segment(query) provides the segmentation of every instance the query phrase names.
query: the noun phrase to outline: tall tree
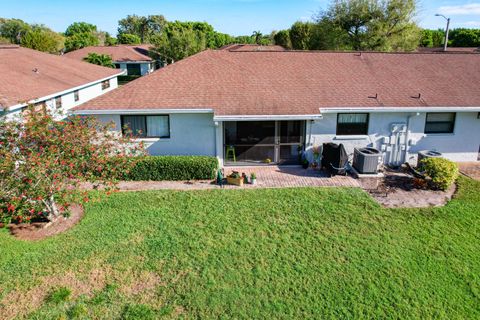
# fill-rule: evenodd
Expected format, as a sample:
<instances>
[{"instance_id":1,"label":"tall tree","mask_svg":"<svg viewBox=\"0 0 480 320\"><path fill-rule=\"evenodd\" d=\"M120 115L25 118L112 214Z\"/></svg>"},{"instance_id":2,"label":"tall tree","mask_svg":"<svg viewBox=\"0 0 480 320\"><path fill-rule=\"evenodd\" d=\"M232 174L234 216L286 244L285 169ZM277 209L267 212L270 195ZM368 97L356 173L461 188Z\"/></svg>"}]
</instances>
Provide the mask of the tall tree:
<instances>
[{"instance_id":1,"label":"tall tree","mask_svg":"<svg viewBox=\"0 0 480 320\"><path fill-rule=\"evenodd\" d=\"M9 42L16 44L20 44L22 38L27 32L31 30L31 26L22 20L18 19L10 19L0 18L0 36L9 40Z\"/></svg>"},{"instance_id":2,"label":"tall tree","mask_svg":"<svg viewBox=\"0 0 480 320\"><path fill-rule=\"evenodd\" d=\"M65 32L65 36L72 36L76 34L83 33L95 33L97 30L97 26L89 23L83 22L75 22L68 26Z\"/></svg>"},{"instance_id":3,"label":"tall tree","mask_svg":"<svg viewBox=\"0 0 480 320\"><path fill-rule=\"evenodd\" d=\"M100 38L103 37L95 25L89 23L83 22L74 22L66 29L65 34L66 38L65 43L65 48L66 52L80 49L85 47L92 46L96 46L100 44Z\"/></svg>"},{"instance_id":4,"label":"tall tree","mask_svg":"<svg viewBox=\"0 0 480 320\"><path fill-rule=\"evenodd\" d=\"M425 47L434 48L441 47L444 42L445 36L445 32L442 30L435 30L423 29L421 35L420 46Z\"/></svg>"},{"instance_id":5,"label":"tall tree","mask_svg":"<svg viewBox=\"0 0 480 320\"><path fill-rule=\"evenodd\" d=\"M21 42L21 46L45 52L54 53L59 53L63 49L65 40L63 36L42 25L35 25L22 37Z\"/></svg>"},{"instance_id":6,"label":"tall tree","mask_svg":"<svg viewBox=\"0 0 480 320\"><path fill-rule=\"evenodd\" d=\"M78 33L73 35L66 38L65 41L65 48L66 52L76 50L86 47L91 46L95 46L99 45L99 40L95 34L91 33Z\"/></svg>"},{"instance_id":7,"label":"tall tree","mask_svg":"<svg viewBox=\"0 0 480 320\"><path fill-rule=\"evenodd\" d=\"M356 50L412 51L417 47L420 39L420 30L414 20L416 13L417 4L416 0L334 0L328 10L319 14L317 18L317 22L328 22L338 30L338 32L343 33L347 36L348 41L347 45Z\"/></svg>"},{"instance_id":8,"label":"tall tree","mask_svg":"<svg viewBox=\"0 0 480 320\"><path fill-rule=\"evenodd\" d=\"M167 22L163 15L154 15L144 16L132 15L128 15L126 18L119 20L119 24L118 31L119 35L124 34L132 34L138 36L141 40L142 43L149 43L152 36L159 34L163 29Z\"/></svg>"},{"instance_id":9,"label":"tall tree","mask_svg":"<svg viewBox=\"0 0 480 320\"><path fill-rule=\"evenodd\" d=\"M293 49L300 50L309 50L311 45L310 44L312 38L312 34L314 26L314 24L310 22L300 22L300 21L293 24L289 32L292 46Z\"/></svg>"},{"instance_id":10,"label":"tall tree","mask_svg":"<svg viewBox=\"0 0 480 320\"><path fill-rule=\"evenodd\" d=\"M134 34L122 33L124 34L119 34L117 38L118 43L123 44L133 45L136 44L141 44L142 42L141 38L138 36Z\"/></svg>"},{"instance_id":11,"label":"tall tree","mask_svg":"<svg viewBox=\"0 0 480 320\"><path fill-rule=\"evenodd\" d=\"M480 29L474 29L458 28L451 30L450 37L449 36L451 46L456 47L480 47Z\"/></svg>"},{"instance_id":12,"label":"tall tree","mask_svg":"<svg viewBox=\"0 0 480 320\"><path fill-rule=\"evenodd\" d=\"M169 34L163 33L157 38L152 38L153 42L155 45L155 50L166 63L172 63L197 53L205 49L206 45L205 37L197 31L190 29L185 29L183 30L174 30Z\"/></svg>"},{"instance_id":13,"label":"tall tree","mask_svg":"<svg viewBox=\"0 0 480 320\"><path fill-rule=\"evenodd\" d=\"M252 39L253 38L255 43L259 45L260 45L262 41L263 35L260 31L254 31L252 35Z\"/></svg>"},{"instance_id":14,"label":"tall tree","mask_svg":"<svg viewBox=\"0 0 480 320\"><path fill-rule=\"evenodd\" d=\"M279 45L287 49L291 49L292 48L292 44L290 38L290 34L289 30L282 30L275 33L274 38L274 43L277 45Z\"/></svg>"},{"instance_id":15,"label":"tall tree","mask_svg":"<svg viewBox=\"0 0 480 320\"><path fill-rule=\"evenodd\" d=\"M107 32L106 31L105 36L104 45L107 46L113 46L117 44L117 39L113 37Z\"/></svg>"}]
</instances>

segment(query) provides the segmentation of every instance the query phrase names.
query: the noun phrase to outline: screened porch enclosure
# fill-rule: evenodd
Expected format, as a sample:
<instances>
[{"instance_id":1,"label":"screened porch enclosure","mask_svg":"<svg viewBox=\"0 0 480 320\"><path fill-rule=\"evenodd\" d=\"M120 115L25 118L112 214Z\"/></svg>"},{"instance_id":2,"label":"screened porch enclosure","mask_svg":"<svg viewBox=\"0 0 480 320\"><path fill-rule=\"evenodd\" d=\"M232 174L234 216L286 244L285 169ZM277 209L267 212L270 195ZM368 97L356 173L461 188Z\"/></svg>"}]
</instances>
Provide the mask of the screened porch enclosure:
<instances>
[{"instance_id":1,"label":"screened porch enclosure","mask_svg":"<svg viewBox=\"0 0 480 320\"><path fill-rule=\"evenodd\" d=\"M300 161L300 154L303 149L305 137L305 121L234 121L230 122L224 122L224 154L225 164L229 165L268 164L298 164Z\"/></svg>"}]
</instances>

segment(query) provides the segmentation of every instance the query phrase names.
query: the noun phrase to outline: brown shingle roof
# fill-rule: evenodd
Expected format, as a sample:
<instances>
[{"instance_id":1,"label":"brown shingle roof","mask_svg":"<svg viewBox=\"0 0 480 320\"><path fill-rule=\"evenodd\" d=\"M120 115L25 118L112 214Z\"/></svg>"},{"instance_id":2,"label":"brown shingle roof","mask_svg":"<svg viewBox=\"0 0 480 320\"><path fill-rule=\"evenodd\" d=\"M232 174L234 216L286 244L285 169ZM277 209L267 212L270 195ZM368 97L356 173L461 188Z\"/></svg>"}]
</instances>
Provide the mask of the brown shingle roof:
<instances>
[{"instance_id":1,"label":"brown shingle roof","mask_svg":"<svg viewBox=\"0 0 480 320\"><path fill-rule=\"evenodd\" d=\"M99 80L117 75L119 70L102 67L84 62L77 61L50 54L16 46L12 46L0 45L0 108L10 107L21 103L25 103L31 100L47 96Z\"/></svg>"},{"instance_id":2,"label":"brown shingle roof","mask_svg":"<svg viewBox=\"0 0 480 320\"><path fill-rule=\"evenodd\" d=\"M448 47L446 52L445 50L444 52L444 48L435 48L419 47L416 52L427 53L451 53L449 54L458 53L480 53L480 48L470 47Z\"/></svg>"},{"instance_id":3,"label":"brown shingle roof","mask_svg":"<svg viewBox=\"0 0 480 320\"><path fill-rule=\"evenodd\" d=\"M152 61L152 58L148 57L148 53L150 46L148 45L138 45L134 46L122 45L117 46L95 46L87 47L77 50L66 53L64 56L78 60L83 60L90 53L105 54L111 56L114 62L146 61Z\"/></svg>"},{"instance_id":4,"label":"brown shingle roof","mask_svg":"<svg viewBox=\"0 0 480 320\"><path fill-rule=\"evenodd\" d=\"M252 51L286 51L286 50L283 46L277 45L267 45L245 44L230 44L232 45L227 45L221 48L221 50L233 51L237 52Z\"/></svg>"},{"instance_id":5,"label":"brown shingle roof","mask_svg":"<svg viewBox=\"0 0 480 320\"><path fill-rule=\"evenodd\" d=\"M466 54L421 54L310 52L234 52L220 50L202 52L130 83L117 90L79 106L76 110L214 109L216 115L296 115L319 114L319 108L350 107L451 107L480 106L480 55Z\"/></svg>"}]
</instances>

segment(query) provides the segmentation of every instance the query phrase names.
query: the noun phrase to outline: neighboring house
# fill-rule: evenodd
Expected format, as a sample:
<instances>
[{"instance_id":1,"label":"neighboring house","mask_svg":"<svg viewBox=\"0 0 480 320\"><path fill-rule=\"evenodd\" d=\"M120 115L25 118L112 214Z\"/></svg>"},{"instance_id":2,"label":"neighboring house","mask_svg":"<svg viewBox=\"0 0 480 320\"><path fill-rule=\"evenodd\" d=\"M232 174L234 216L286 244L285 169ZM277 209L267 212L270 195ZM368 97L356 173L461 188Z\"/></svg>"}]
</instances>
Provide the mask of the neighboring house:
<instances>
[{"instance_id":1,"label":"neighboring house","mask_svg":"<svg viewBox=\"0 0 480 320\"><path fill-rule=\"evenodd\" d=\"M64 112L68 110L103 94L117 88L117 76L123 73L118 70L99 66L77 61L46 53L13 45L0 45L0 114L7 113L10 117L21 114L27 105L35 105L47 108L51 110L61 108Z\"/></svg>"},{"instance_id":2,"label":"neighboring house","mask_svg":"<svg viewBox=\"0 0 480 320\"><path fill-rule=\"evenodd\" d=\"M154 71L158 67L157 62L149 56L150 45L119 45L117 46L95 46L87 47L64 54L65 57L72 58L78 60L83 60L90 53L104 54L111 56L114 64L117 69L126 70L126 75L133 76L144 76Z\"/></svg>"},{"instance_id":3,"label":"neighboring house","mask_svg":"<svg viewBox=\"0 0 480 320\"><path fill-rule=\"evenodd\" d=\"M469 54L380 53L273 51L247 51L211 50L200 53L168 66L149 76L75 108L74 113L85 115L95 115L103 121L114 121L119 132L124 125L141 133L151 155L215 155L225 164L258 164L270 161L281 164L293 164L299 161L299 152L305 149L311 160L313 147L328 142L343 143L351 154L355 147L375 147L383 152L385 163L395 165L408 161L415 162L417 152L423 150L437 150L453 161L475 161L479 158L480 135L480 55Z\"/></svg>"}]
</instances>

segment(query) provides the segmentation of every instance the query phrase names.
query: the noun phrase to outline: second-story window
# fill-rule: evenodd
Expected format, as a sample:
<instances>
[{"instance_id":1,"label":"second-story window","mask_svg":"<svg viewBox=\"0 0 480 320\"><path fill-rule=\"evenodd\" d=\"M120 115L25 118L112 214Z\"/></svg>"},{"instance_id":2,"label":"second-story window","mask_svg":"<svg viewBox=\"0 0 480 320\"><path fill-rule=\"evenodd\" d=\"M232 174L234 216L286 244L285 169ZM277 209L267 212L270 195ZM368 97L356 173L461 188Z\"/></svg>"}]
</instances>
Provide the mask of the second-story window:
<instances>
[{"instance_id":1,"label":"second-story window","mask_svg":"<svg viewBox=\"0 0 480 320\"><path fill-rule=\"evenodd\" d=\"M76 102L80 100L79 94L79 90L75 90L77 91L74 91L74 101Z\"/></svg>"}]
</instances>

